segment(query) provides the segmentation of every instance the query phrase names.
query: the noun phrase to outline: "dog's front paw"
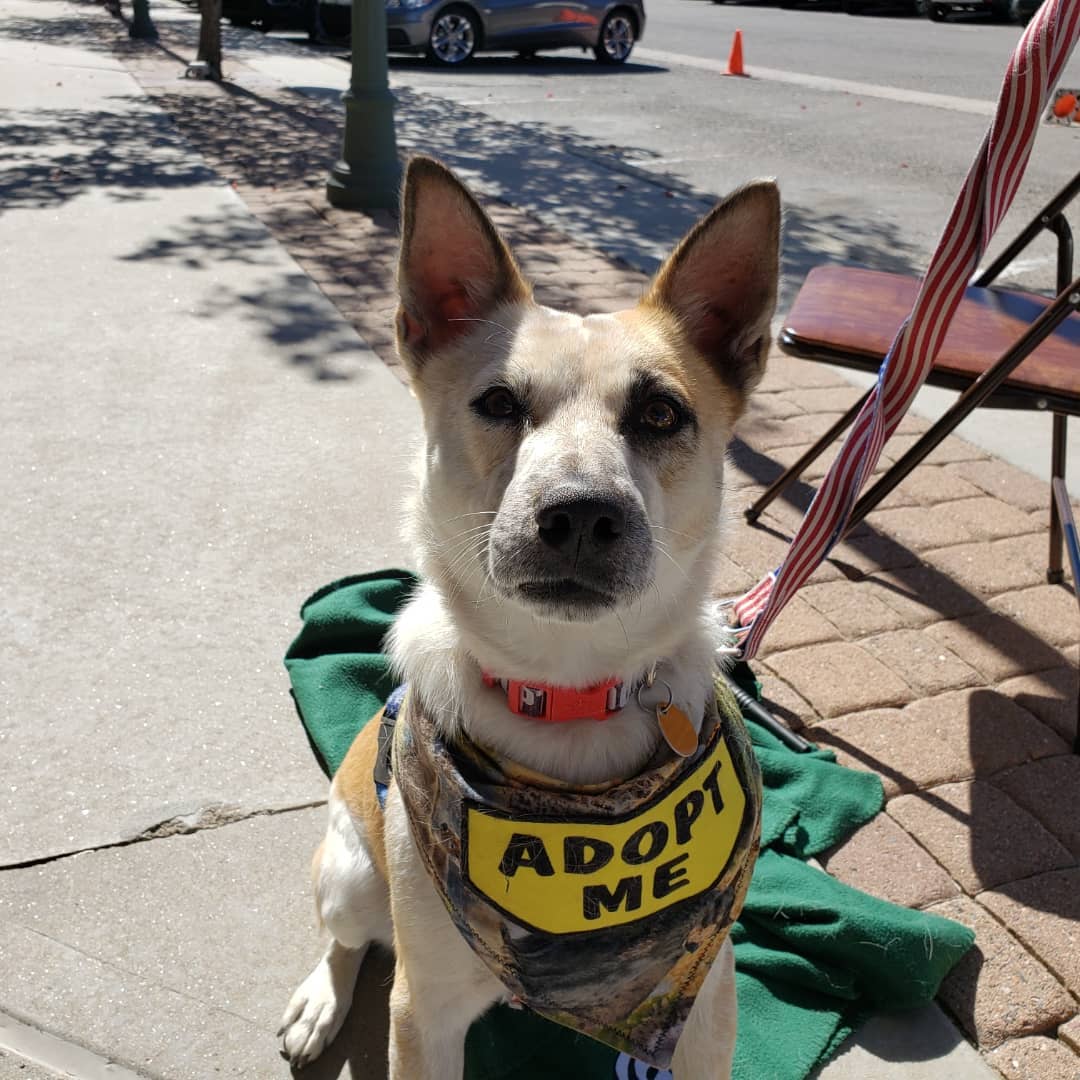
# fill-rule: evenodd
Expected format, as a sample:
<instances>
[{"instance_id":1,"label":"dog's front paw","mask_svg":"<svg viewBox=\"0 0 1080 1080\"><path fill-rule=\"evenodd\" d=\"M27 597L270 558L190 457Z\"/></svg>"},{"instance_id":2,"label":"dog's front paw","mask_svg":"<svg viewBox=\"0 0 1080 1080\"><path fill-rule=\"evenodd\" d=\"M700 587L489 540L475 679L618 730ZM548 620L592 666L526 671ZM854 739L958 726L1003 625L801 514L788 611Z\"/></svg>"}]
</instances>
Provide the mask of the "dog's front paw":
<instances>
[{"instance_id":1,"label":"dog's front paw","mask_svg":"<svg viewBox=\"0 0 1080 1080\"><path fill-rule=\"evenodd\" d=\"M300 1068L315 1060L338 1033L349 1010L351 998L351 984L348 992L343 993L336 987L331 968L325 958L316 967L295 992L286 1008L279 1031L285 1056L294 1067Z\"/></svg>"}]
</instances>

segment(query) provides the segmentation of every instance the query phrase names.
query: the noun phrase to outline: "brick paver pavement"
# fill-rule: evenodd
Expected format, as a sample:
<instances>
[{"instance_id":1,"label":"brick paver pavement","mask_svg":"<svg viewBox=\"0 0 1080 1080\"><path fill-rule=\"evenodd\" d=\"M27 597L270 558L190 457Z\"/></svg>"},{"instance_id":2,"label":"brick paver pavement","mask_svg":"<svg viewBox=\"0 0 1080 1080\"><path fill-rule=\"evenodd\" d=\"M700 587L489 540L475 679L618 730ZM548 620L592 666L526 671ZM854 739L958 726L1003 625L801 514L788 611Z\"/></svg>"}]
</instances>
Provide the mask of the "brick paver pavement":
<instances>
[{"instance_id":1,"label":"brick paver pavement","mask_svg":"<svg viewBox=\"0 0 1080 1080\"><path fill-rule=\"evenodd\" d=\"M952 436L833 555L776 624L757 667L776 712L837 752L843 763L880 773L888 794L887 812L823 861L837 877L877 895L951 916L977 928L978 946L945 983L940 1000L996 1069L1011 1079L1080 1077L1080 906L1080 765L1068 750L1077 716L1077 606L1067 588L1045 584L1048 485ZM192 56L190 28L167 24L161 47L131 45L117 33L116 50L152 97L380 356L400 376L392 339L396 221L393 213L350 213L330 208L324 199L324 176L340 145L340 111L278 87L231 58L232 87L178 81L178 56ZM744 506L857 395L837 372L776 355L732 446L732 500ZM646 278L502 203L488 201L488 209L515 249L542 302L591 313L626 306L640 293ZM740 519L733 526L720 574L722 592L738 592L779 561L813 489L799 483L752 528ZM885 451L886 463L906 451L926 422L911 416ZM825 466L818 463L804 479L816 483Z\"/></svg>"}]
</instances>

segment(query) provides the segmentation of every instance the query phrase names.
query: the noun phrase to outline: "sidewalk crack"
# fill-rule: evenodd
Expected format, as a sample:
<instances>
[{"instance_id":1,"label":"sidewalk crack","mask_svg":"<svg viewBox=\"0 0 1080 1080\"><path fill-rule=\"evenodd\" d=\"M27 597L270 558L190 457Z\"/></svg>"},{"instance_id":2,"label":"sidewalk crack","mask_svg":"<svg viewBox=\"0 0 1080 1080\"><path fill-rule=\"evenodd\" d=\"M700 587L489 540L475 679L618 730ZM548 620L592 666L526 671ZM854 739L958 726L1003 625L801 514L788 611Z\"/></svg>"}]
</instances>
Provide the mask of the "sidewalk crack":
<instances>
[{"instance_id":1,"label":"sidewalk crack","mask_svg":"<svg viewBox=\"0 0 1080 1080\"><path fill-rule=\"evenodd\" d=\"M131 846L137 844L226 827L260 817L276 816L315 808L326 805L325 797L278 806L247 809L219 804L204 806L189 814L173 816L151 825L132 836L12 862L0 864L0 872L39 866L68 859L81 854Z\"/></svg>"}]
</instances>

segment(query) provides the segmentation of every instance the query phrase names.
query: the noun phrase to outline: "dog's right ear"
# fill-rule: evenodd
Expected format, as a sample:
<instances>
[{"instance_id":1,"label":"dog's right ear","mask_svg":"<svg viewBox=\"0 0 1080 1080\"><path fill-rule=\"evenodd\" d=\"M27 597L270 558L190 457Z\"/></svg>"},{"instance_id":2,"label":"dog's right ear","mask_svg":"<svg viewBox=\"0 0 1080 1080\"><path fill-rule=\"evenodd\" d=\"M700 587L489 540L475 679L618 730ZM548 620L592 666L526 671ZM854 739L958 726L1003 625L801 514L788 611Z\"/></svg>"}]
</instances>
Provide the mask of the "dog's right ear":
<instances>
[{"instance_id":1,"label":"dog's right ear","mask_svg":"<svg viewBox=\"0 0 1080 1080\"><path fill-rule=\"evenodd\" d=\"M531 293L504 241L474 198L450 170L432 158L412 157L407 168L402 195L402 233L398 272L399 308L397 318L398 351L411 374L418 372L428 356L471 329L470 323L487 315L500 304L530 299Z\"/></svg>"}]
</instances>

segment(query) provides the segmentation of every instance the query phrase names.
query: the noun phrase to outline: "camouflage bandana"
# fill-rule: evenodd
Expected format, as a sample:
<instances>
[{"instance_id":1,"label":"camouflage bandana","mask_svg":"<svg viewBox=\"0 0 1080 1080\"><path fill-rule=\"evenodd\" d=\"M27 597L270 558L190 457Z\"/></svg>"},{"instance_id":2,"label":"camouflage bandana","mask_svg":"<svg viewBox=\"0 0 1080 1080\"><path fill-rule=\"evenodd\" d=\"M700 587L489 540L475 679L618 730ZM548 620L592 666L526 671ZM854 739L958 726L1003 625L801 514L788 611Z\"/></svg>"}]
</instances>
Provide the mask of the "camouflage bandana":
<instances>
[{"instance_id":1,"label":"camouflage bandana","mask_svg":"<svg viewBox=\"0 0 1080 1080\"><path fill-rule=\"evenodd\" d=\"M459 932L511 994L539 1014L661 1068L668 1068L678 1039L703 980L742 907L758 849L762 781L739 710L726 685L718 679L714 707L706 711L697 752L685 760L662 752L636 778L578 790L491 756L465 739L449 747L410 693L394 732L393 771L421 857Z\"/></svg>"}]
</instances>

